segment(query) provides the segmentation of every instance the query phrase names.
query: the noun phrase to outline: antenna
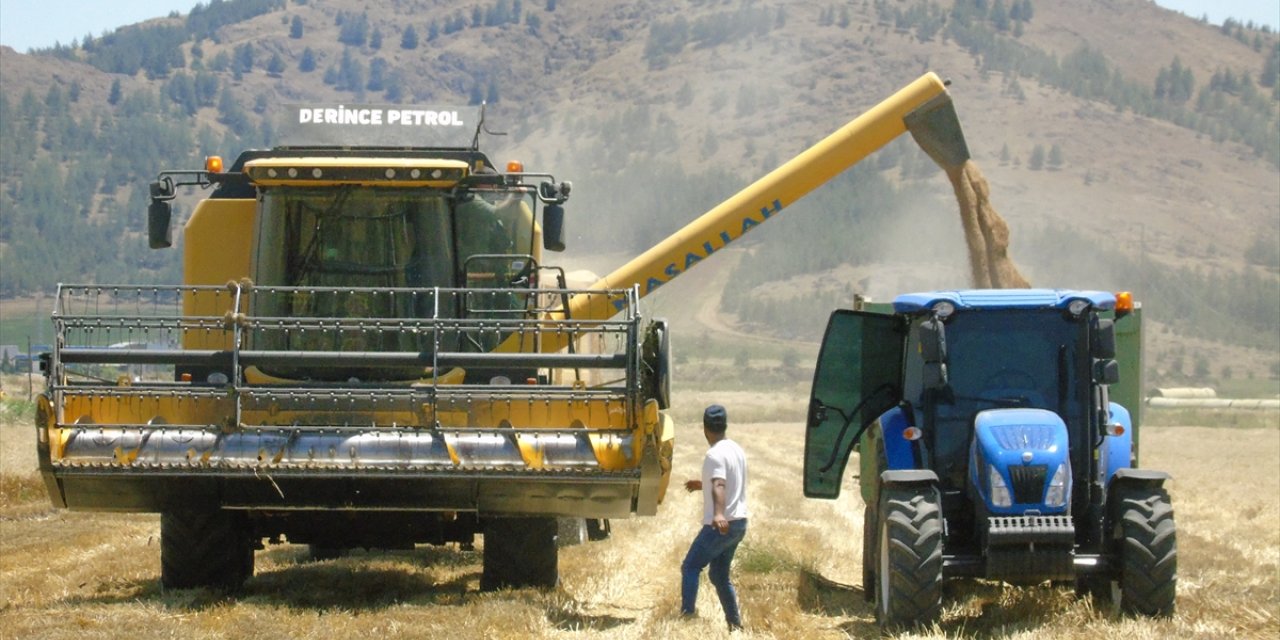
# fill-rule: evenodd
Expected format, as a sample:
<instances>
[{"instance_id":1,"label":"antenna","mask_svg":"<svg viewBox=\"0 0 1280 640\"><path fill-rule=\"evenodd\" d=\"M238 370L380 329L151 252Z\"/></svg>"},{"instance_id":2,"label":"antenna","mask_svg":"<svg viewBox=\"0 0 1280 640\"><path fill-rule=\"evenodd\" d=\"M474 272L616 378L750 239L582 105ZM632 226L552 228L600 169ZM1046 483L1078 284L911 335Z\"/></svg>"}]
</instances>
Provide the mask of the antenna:
<instances>
[{"instance_id":1,"label":"antenna","mask_svg":"<svg viewBox=\"0 0 1280 640\"><path fill-rule=\"evenodd\" d=\"M472 150L479 150L479 138L481 131L492 136L505 136L509 134L505 132L490 131L485 125L485 116L487 105L487 101L481 101L480 118L473 141Z\"/></svg>"}]
</instances>

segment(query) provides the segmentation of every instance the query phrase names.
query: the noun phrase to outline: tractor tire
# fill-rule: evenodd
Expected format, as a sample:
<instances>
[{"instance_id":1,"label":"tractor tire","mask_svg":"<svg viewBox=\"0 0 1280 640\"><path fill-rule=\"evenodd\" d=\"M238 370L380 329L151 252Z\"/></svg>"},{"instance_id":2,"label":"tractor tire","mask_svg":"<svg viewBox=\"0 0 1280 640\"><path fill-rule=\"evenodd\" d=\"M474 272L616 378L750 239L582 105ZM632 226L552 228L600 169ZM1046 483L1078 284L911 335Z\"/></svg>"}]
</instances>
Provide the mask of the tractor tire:
<instances>
[{"instance_id":1,"label":"tractor tire","mask_svg":"<svg viewBox=\"0 0 1280 640\"><path fill-rule=\"evenodd\" d=\"M243 513L216 509L190 509L161 513L161 589L209 588L229 591L238 590L253 573L254 559L254 542L248 521Z\"/></svg>"},{"instance_id":2,"label":"tractor tire","mask_svg":"<svg viewBox=\"0 0 1280 640\"><path fill-rule=\"evenodd\" d=\"M875 568L878 548L875 537L876 527L875 513L869 505L864 508L863 542L862 555L862 583L864 600L872 604L875 600L876 586L875 588L876 578Z\"/></svg>"},{"instance_id":3,"label":"tractor tire","mask_svg":"<svg viewBox=\"0 0 1280 640\"><path fill-rule=\"evenodd\" d=\"M533 587L547 589L556 587L558 583L557 519L553 517L531 518L492 518L485 521L483 535L483 565L480 585L481 591L491 591L506 588Z\"/></svg>"},{"instance_id":4,"label":"tractor tire","mask_svg":"<svg viewBox=\"0 0 1280 640\"><path fill-rule=\"evenodd\" d=\"M1122 613L1156 617L1169 617L1175 613L1177 552L1175 516L1167 492L1162 488L1146 488L1135 487L1121 489L1116 496L1118 510L1114 530L1119 568L1118 579L1112 590Z\"/></svg>"},{"instance_id":5,"label":"tractor tire","mask_svg":"<svg viewBox=\"0 0 1280 640\"><path fill-rule=\"evenodd\" d=\"M944 531L940 497L935 486L923 487L882 487L877 514L876 567L875 586L876 617L882 629L886 631L934 622L939 618L941 610L943 547Z\"/></svg>"}]
</instances>

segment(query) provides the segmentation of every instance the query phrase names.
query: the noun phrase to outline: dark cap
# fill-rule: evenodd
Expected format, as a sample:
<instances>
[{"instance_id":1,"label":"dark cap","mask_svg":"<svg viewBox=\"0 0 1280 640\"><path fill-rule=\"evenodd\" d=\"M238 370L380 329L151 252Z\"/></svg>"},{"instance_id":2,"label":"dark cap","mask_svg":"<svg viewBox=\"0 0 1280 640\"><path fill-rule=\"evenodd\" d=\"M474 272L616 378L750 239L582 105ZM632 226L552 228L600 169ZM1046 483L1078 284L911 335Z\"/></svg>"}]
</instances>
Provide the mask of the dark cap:
<instances>
[{"instance_id":1,"label":"dark cap","mask_svg":"<svg viewBox=\"0 0 1280 640\"><path fill-rule=\"evenodd\" d=\"M724 407L718 404L714 404L707 407L704 412L703 421L704 427L713 432L724 432L727 428L727 413Z\"/></svg>"}]
</instances>

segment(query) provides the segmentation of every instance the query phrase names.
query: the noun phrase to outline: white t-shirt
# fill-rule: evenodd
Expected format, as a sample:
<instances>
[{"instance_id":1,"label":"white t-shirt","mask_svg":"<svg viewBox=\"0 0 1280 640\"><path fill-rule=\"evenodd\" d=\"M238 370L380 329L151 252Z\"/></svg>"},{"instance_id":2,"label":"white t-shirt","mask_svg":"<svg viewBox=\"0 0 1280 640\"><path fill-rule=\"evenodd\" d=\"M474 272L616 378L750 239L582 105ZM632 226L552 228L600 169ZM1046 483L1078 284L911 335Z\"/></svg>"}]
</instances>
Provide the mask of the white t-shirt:
<instances>
[{"instance_id":1,"label":"white t-shirt","mask_svg":"<svg viewBox=\"0 0 1280 640\"><path fill-rule=\"evenodd\" d=\"M734 442L726 438L719 441L708 450L703 462L702 477L704 500L703 524L708 525L712 524L714 513L713 480L718 479L725 479L725 516L730 521L746 519L748 515L746 495L747 467L744 451Z\"/></svg>"}]
</instances>

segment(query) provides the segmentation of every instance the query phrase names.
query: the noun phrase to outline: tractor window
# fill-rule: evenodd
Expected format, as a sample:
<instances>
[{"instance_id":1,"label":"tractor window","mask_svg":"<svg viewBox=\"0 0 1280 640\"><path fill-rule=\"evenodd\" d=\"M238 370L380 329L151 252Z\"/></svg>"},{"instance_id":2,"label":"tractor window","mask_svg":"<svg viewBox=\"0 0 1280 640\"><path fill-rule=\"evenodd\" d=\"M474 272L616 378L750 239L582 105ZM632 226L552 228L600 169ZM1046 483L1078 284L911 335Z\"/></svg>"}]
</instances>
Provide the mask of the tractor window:
<instances>
[{"instance_id":1,"label":"tractor window","mask_svg":"<svg viewBox=\"0 0 1280 640\"><path fill-rule=\"evenodd\" d=\"M1074 438L1083 431L1088 403L1087 352L1085 324L1071 320L1057 310L958 312L947 322L949 393L922 411L933 410L935 467L944 483L956 487L963 486L965 461L974 418L979 411L996 408L1023 407L1044 409L1059 413L1068 424ZM908 345L907 380L916 383L906 389L908 399L922 396L918 381L920 364L915 345Z\"/></svg>"},{"instance_id":2,"label":"tractor window","mask_svg":"<svg viewBox=\"0 0 1280 640\"><path fill-rule=\"evenodd\" d=\"M822 344L814 377L805 437L804 492L807 497L833 498L838 497L847 459L864 426L901 400L899 383L902 371L902 322L897 316L842 310L832 313Z\"/></svg>"}]
</instances>

